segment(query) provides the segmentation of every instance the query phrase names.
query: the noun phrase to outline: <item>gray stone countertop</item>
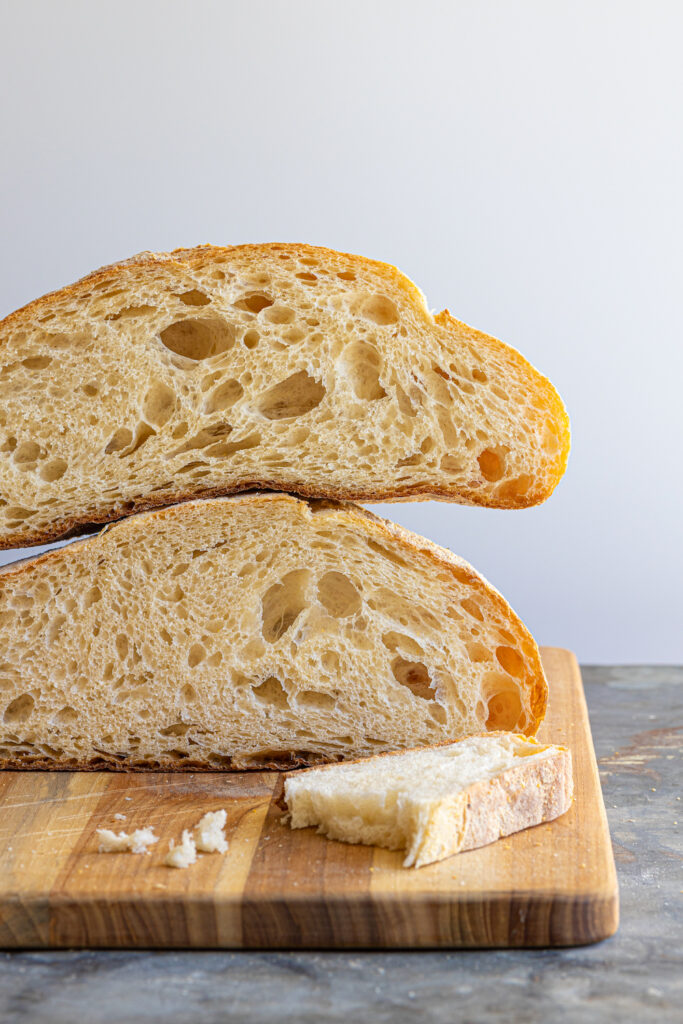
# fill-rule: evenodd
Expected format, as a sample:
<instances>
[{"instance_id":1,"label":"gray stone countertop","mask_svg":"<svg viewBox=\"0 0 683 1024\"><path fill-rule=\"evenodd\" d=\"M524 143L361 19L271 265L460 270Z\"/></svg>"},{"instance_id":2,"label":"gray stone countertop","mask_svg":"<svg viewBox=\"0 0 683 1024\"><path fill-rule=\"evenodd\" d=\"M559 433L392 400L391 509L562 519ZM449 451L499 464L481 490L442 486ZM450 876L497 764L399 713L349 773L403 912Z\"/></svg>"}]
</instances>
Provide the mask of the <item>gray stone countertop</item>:
<instances>
[{"instance_id":1,"label":"gray stone countertop","mask_svg":"<svg viewBox=\"0 0 683 1024\"><path fill-rule=\"evenodd\" d=\"M680 825L683 821L683 794L680 787L683 667L584 667L583 675L620 882L621 924L616 936L591 947L541 951L366 952L46 952L0 953L0 1020L5 1024L49 1022L53 1024L143 1024L157 1020L169 1024L211 1024L224 1021L317 1024L334 1022L450 1024L454 1022L521 1021L525 1022L592 1021L683 1021L683 921Z\"/></svg>"}]
</instances>

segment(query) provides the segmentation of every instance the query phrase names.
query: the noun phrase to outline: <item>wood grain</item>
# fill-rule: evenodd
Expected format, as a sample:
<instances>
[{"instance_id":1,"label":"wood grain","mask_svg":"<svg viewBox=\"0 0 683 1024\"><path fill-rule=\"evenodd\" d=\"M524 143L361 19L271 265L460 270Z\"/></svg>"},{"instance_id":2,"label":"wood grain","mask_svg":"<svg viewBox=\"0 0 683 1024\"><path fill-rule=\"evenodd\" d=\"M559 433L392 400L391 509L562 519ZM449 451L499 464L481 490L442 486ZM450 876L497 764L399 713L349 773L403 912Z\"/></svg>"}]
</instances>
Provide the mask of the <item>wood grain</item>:
<instances>
[{"instance_id":1,"label":"wood grain","mask_svg":"<svg viewBox=\"0 0 683 1024\"><path fill-rule=\"evenodd\" d=\"M619 921L616 876L578 664L570 651L547 647L542 654L551 692L549 712L538 738L568 745L573 753L576 797L572 808L562 818L419 870L402 868L400 853L327 841L310 829L293 831L284 824L276 802L282 782L277 773L124 775L109 773L0 772L0 947L83 947L236 948L283 947L501 947L579 945L612 935ZM186 871L165 868L162 861L169 840L196 823L202 813L224 807L227 811L228 854L204 856ZM152 825L161 840L148 856L98 854L96 828L132 828Z\"/></svg>"}]
</instances>

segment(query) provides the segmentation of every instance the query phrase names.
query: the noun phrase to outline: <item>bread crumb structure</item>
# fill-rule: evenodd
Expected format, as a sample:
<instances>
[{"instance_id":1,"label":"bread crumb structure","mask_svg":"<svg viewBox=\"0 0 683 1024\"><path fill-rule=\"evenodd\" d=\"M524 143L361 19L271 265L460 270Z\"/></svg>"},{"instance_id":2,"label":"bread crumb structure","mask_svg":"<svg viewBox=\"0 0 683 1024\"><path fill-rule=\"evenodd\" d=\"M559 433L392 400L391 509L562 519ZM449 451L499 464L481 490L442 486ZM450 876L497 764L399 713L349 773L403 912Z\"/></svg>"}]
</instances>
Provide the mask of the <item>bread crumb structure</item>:
<instances>
[{"instance_id":1,"label":"bread crumb structure","mask_svg":"<svg viewBox=\"0 0 683 1024\"><path fill-rule=\"evenodd\" d=\"M97 834L100 840L98 852L107 853L130 852L136 854L146 854L150 852L148 847L158 842L158 837L154 835L153 828L146 827L135 830L131 835L123 831L116 833L108 829L98 829Z\"/></svg>"},{"instance_id":2,"label":"bread crumb structure","mask_svg":"<svg viewBox=\"0 0 683 1024\"><path fill-rule=\"evenodd\" d=\"M501 508L522 508L546 500L564 472L569 448L569 422L561 401L551 384L512 348L455 320L447 311L432 316L419 289L392 266L306 245L249 245L230 248L204 247L167 254L146 253L93 274L74 285L33 302L0 323L0 548L37 544L129 513L190 497L266 487L320 497L369 501L430 497Z\"/></svg>"},{"instance_id":3,"label":"bread crumb structure","mask_svg":"<svg viewBox=\"0 0 683 1024\"><path fill-rule=\"evenodd\" d=\"M542 745L522 736L501 733L470 737L452 744L385 755L346 764L329 766L286 776L284 795L293 829L317 825L318 831L332 839L406 851L404 866L421 867L462 851L486 845L498 838L554 818L569 810L573 791L571 755L564 747Z\"/></svg>"},{"instance_id":4,"label":"bread crumb structure","mask_svg":"<svg viewBox=\"0 0 683 1024\"><path fill-rule=\"evenodd\" d=\"M176 845L172 838L169 842L169 850L165 857L164 862L165 866L182 869L188 867L197 862L197 850L195 842L189 830L184 830L182 834L182 838L180 843Z\"/></svg>"},{"instance_id":5,"label":"bread crumb structure","mask_svg":"<svg viewBox=\"0 0 683 1024\"><path fill-rule=\"evenodd\" d=\"M192 770L286 768L441 742L481 731L509 730L534 735L545 711L547 687L535 642L505 600L462 559L353 505L304 501L279 493L190 502L123 520L99 535L0 571L0 767Z\"/></svg>"},{"instance_id":6,"label":"bread crumb structure","mask_svg":"<svg viewBox=\"0 0 683 1024\"><path fill-rule=\"evenodd\" d=\"M222 853L227 852L228 845L223 832L226 822L227 814L226 810L222 809L215 812L208 812L201 818L194 831L194 837L196 849L201 852L211 853L215 852Z\"/></svg>"}]
</instances>

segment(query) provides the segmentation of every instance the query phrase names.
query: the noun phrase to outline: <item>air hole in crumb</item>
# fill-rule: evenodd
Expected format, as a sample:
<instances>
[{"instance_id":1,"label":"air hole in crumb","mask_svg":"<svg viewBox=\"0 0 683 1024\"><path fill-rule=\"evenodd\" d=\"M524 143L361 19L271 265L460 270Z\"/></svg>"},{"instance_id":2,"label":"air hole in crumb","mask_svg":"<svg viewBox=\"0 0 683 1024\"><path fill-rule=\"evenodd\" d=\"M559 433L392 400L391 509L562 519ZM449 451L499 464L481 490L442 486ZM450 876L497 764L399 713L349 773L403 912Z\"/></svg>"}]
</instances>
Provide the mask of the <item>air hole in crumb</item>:
<instances>
[{"instance_id":1,"label":"air hole in crumb","mask_svg":"<svg viewBox=\"0 0 683 1024\"><path fill-rule=\"evenodd\" d=\"M233 346L236 334L232 325L223 320L215 319L187 319L175 322L162 331L159 336L165 347L179 356L195 361L211 358L227 351Z\"/></svg>"},{"instance_id":2,"label":"air hole in crumb","mask_svg":"<svg viewBox=\"0 0 683 1024\"><path fill-rule=\"evenodd\" d=\"M252 691L255 697L263 703L281 709L289 707L289 698L280 680L272 676L259 685L252 687Z\"/></svg>"},{"instance_id":3,"label":"air hole in crumb","mask_svg":"<svg viewBox=\"0 0 683 1024\"><path fill-rule=\"evenodd\" d=\"M297 702L302 706L324 710L329 710L336 706L336 699L329 694L318 691L308 690L300 693L297 697Z\"/></svg>"},{"instance_id":4,"label":"air hole in crumb","mask_svg":"<svg viewBox=\"0 0 683 1024\"><path fill-rule=\"evenodd\" d=\"M532 485L533 479L531 475L527 474L520 474L519 476L502 482L496 489L496 493L501 499L516 501L525 497Z\"/></svg>"},{"instance_id":5,"label":"air hole in crumb","mask_svg":"<svg viewBox=\"0 0 683 1024\"><path fill-rule=\"evenodd\" d=\"M377 294L370 296L363 301L359 310L362 316L378 325L383 326L389 325L398 322L399 316L398 310L396 305L391 299L386 296Z\"/></svg>"},{"instance_id":6,"label":"air hole in crumb","mask_svg":"<svg viewBox=\"0 0 683 1024\"><path fill-rule=\"evenodd\" d=\"M461 607L473 617L479 621L483 621L484 616L480 607L475 601L469 598L466 598L460 601Z\"/></svg>"},{"instance_id":7,"label":"air hole in crumb","mask_svg":"<svg viewBox=\"0 0 683 1024\"><path fill-rule=\"evenodd\" d=\"M4 714L4 722L10 724L20 724L26 721L32 713L34 708L35 703L33 697L28 694L22 694L11 702L6 708Z\"/></svg>"},{"instance_id":8,"label":"air hole in crumb","mask_svg":"<svg viewBox=\"0 0 683 1024\"><path fill-rule=\"evenodd\" d=\"M201 450L214 443L227 437L232 431L232 426L225 421L221 421L204 428L188 439L179 447L170 453L172 457L195 450Z\"/></svg>"},{"instance_id":9,"label":"air hole in crumb","mask_svg":"<svg viewBox=\"0 0 683 1024\"><path fill-rule=\"evenodd\" d=\"M435 701L434 701L429 710L431 715L439 724L444 725L447 723L448 717L446 710L442 705Z\"/></svg>"},{"instance_id":10,"label":"air hole in crumb","mask_svg":"<svg viewBox=\"0 0 683 1024\"><path fill-rule=\"evenodd\" d=\"M133 433L125 427L116 432L108 444L105 449L105 454L109 454L113 452L117 452L119 458L124 458L133 454L141 448L151 437L156 435L156 431L147 422L141 421L136 424L135 429ZM126 445L123 442L127 436L131 439Z\"/></svg>"},{"instance_id":11,"label":"air hole in crumb","mask_svg":"<svg viewBox=\"0 0 683 1024\"><path fill-rule=\"evenodd\" d=\"M57 458L50 461L43 466L40 472L41 478L47 482L53 482L59 480L63 476L69 464L63 459Z\"/></svg>"},{"instance_id":12,"label":"air hole in crumb","mask_svg":"<svg viewBox=\"0 0 683 1024\"><path fill-rule=\"evenodd\" d=\"M242 439L228 443L221 443L213 445L205 450L205 454L210 457L229 457L239 452L248 450L258 446L261 442L261 435L258 433L254 433Z\"/></svg>"},{"instance_id":13,"label":"air hole in crumb","mask_svg":"<svg viewBox=\"0 0 683 1024\"><path fill-rule=\"evenodd\" d=\"M245 332L243 339L243 343L247 349L253 350L259 344L260 336L258 332L252 329Z\"/></svg>"},{"instance_id":14,"label":"air hole in crumb","mask_svg":"<svg viewBox=\"0 0 683 1024\"><path fill-rule=\"evenodd\" d=\"M337 618L345 618L360 611L362 606L360 594L348 577L340 572L333 571L325 574L319 581L317 594L320 602L329 614Z\"/></svg>"},{"instance_id":15,"label":"air hole in crumb","mask_svg":"<svg viewBox=\"0 0 683 1024\"><path fill-rule=\"evenodd\" d=\"M282 338L290 344L295 344L303 340L306 336L305 332L300 327L292 326L282 333Z\"/></svg>"},{"instance_id":16,"label":"air hole in crumb","mask_svg":"<svg viewBox=\"0 0 683 1024\"><path fill-rule=\"evenodd\" d=\"M424 663L407 660L399 656L392 661L391 667L396 680L402 685L408 687L415 696L428 700L434 700L435 693L428 668Z\"/></svg>"},{"instance_id":17,"label":"air hole in crumb","mask_svg":"<svg viewBox=\"0 0 683 1024\"><path fill-rule=\"evenodd\" d=\"M203 661L206 656L206 649L200 644L194 644L190 649L188 656L188 664L190 668L194 668Z\"/></svg>"},{"instance_id":18,"label":"air hole in crumb","mask_svg":"<svg viewBox=\"0 0 683 1024\"><path fill-rule=\"evenodd\" d=\"M472 377L476 380L481 383L486 383L488 379L487 375L484 371L476 367L472 369Z\"/></svg>"},{"instance_id":19,"label":"air hole in crumb","mask_svg":"<svg viewBox=\"0 0 683 1024\"><path fill-rule=\"evenodd\" d=\"M498 673L487 673L484 680L487 708L486 728L490 731L503 730L511 730L517 727L523 711L521 696L518 688L508 677Z\"/></svg>"},{"instance_id":20,"label":"air hole in crumb","mask_svg":"<svg viewBox=\"0 0 683 1024\"><path fill-rule=\"evenodd\" d=\"M503 452L492 449L484 449L478 457L478 461L482 474L487 481L494 482L500 480L504 474L505 470L505 457Z\"/></svg>"},{"instance_id":21,"label":"air hole in crumb","mask_svg":"<svg viewBox=\"0 0 683 1024\"><path fill-rule=\"evenodd\" d=\"M481 643L475 641L471 641L465 643L465 644L470 661L474 663L479 663L491 660L491 652Z\"/></svg>"},{"instance_id":22,"label":"air hole in crumb","mask_svg":"<svg viewBox=\"0 0 683 1024\"><path fill-rule=\"evenodd\" d=\"M230 409L243 394L243 387L236 379L231 379L221 384L212 392L206 398L204 404L204 411L209 414Z\"/></svg>"},{"instance_id":23,"label":"air hole in crumb","mask_svg":"<svg viewBox=\"0 0 683 1024\"><path fill-rule=\"evenodd\" d=\"M53 721L57 724L64 726L71 726L76 722L78 715L74 708L70 706L64 706L54 716Z\"/></svg>"},{"instance_id":24,"label":"air hole in crumb","mask_svg":"<svg viewBox=\"0 0 683 1024\"><path fill-rule=\"evenodd\" d=\"M150 387L145 396L142 408L145 419L151 424L162 427L171 417L175 409L176 397L174 392L166 385L157 381Z\"/></svg>"},{"instance_id":25,"label":"air hole in crumb","mask_svg":"<svg viewBox=\"0 0 683 1024\"><path fill-rule=\"evenodd\" d=\"M34 369L38 370L46 368L52 361L52 358L48 356L35 356L33 357L28 357L22 360L22 365L28 369Z\"/></svg>"},{"instance_id":26,"label":"air hole in crumb","mask_svg":"<svg viewBox=\"0 0 683 1024\"><path fill-rule=\"evenodd\" d=\"M416 411L404 389L398 383L395 387L396 396L399 409L403 416L412 417L416 416Z\"/></svg>"},{"instance_id":27,"label":"air hole in crumb","mask_svg":"<svg viewBox=\"0 0 683 1024\"><path fill-rule=\"evenodd\" d=\"M273 305L273 300L261 293L250 293L234 303L235 308L256 314Z\"/></svg>"},{"instance_id":28,"label":"air hole in crumb","mask_svg":"<svg viewBox=\"0 0 683 1024\"><path fill-rule=\"evenodd\" d=\"M137 318L155 310L155 306L150 305L134 306L126 307L114 314L108 314L104 319L112 322Z\"/></svg>"},{"instance_id":29,"label":"air hole in crumb","mask_svg":"<svg viewBox=\"0 0 683 1024\"><path fill-rule=\"evenodd\" d=\"M442 457L440 461L440 466L441 470L451 473L458 473L464 468L464 464L462 458L452 455L447 454Z\"/></svg>"},{"instance_id":30,"label":"air hole in crumb","mask_svg":"<svg viewBox=\"0 0 683 1024\"><path fill-rule=\"evenodd\" d=\"M356 275L349 271L343 271L336 274L339 279L347 281L356 281Z\"/></svg>"},{"instance_id":31,"label":"air hole in crumb","mask_svg":"<svg viewBox=\"0 0 683 1024\"><path fill-rule=\"evenodd\" d=\"M293 310L287 307L277 304L272 304L264 313L264 319L271 323L279 325L292 323L295 318L295 314Z\"/></svg>"},{"instance_id":32,"label":"air hole in crumb","mask_svg":"<svg viewBox=\"0 0 683 1024\"><path fill-rule=\"evenodd\" d=\"M262 633L265 640L272 644L277 642L290 628L307 605L305 593L310 576L309 570L294 570L283 577L282 581L271 586L262 597Z\"/></svg>"},{"instance_id":33,"label":"air hole in crumb","mask_svg":"<svg viewBox=\"0 0 683 1024\"><path fill-rule=\"evenodd\" d=\"M382 361L380 355L374 347L362 341L357 341L346 347L340 360L340 367L342 372L348 379L354 392L359 399L367 401L377 400L386 397L386 392L380 383L380 374L382 367Z\"/></svg>"},{"instance_id":34,"label":"air hole in crumb","mask_svg":"<svg viewBox=\"0 0 683 1024\"><path fill-rule=\"evenodd\" d=\"M190 306L203 306L209 304L211 300L206 294L197 289L192 289L177 296L183 304Z\"/></svg>"},{"instance_id":35,"label":"air hole in crumb","mask_svg":"<svg viewBox=\"0 0 683 1024\"><path fill-rule=\"evenodd\" d=\"M32 441L23 441L14 451L13 459L17 464L30 463L34 462L39 457L41 449L37 443Z\"/></svg>"},{"instance_id":36,"label":"air hole in crumb","mask_svg":"<svg viewBox=\"0 0 683 1024\"><path fill-rule=\"evenodd\" d=\"M185 702L190 704L198 702L198 696L194 688L189 684L185 684L182 688L180 692L181 697Z\"/></svg>"},{"instance_id":37,"label":"air hole in crumb","mask_svg":"<svg viewBox=\"0 0 683 1024\"><path fill-rule=\"evenodd\" d=\"M366 540L367 546L373 551L394 564L403 568L408 568L408 562L396 552L385 546L373 540Z\"/></svg>"},{"instance_id":38,"label":"air hole in crumb","mask_svg":"<svg viewBox=\"0 0 683 1024\"><path fill-rule=\"evenodd\" d=\"M410 658L417 659L425 653L419 643L411 637L395 631L388 631L382 635L381 640L385 647L392 652L399 651Z\"/></svg>"},{"instance_id":39,"label":"air hole in crumb","mask_svg":"<svg viewBox=\"0 0 683 1024\"><path fill-rule=\"evenodd\" d=\"M87 609L102 599L102 592L98 586L92 586L85 594L83 597L83 609Z\"/></svg>"},{"instance_id":40,"label":"air hole in crumb","mask_svg":"<svg viewBox=\"0 0 683 1024\"><path fill-rule=\"evenodd\" d=\"M321 658L321 665L326 671L336 673L339 671L340 665L340 661L338 653L331 650L323 651Z\"/></svg>"},{"instance_id":41,"label":"air hole in crumb","mask_svg":"<svg viewBox=\"0 0 683 1024\"><path fill-rule=\"evenodd\" d=\"M309 375L306 371L302 370L273 386L260 397L257 403L258 410L266 419L275 420L300 416L310 412L319 405L326 393L324 385Z\"/></svg>"},{"instance_id":42,"label":"air hole in crumb","mask_svg":"<svg viewBox=\"0 0 683 1024\"><path fill-rule=\"evenodd\" d=\"M176 722L168 726L159 730L159 735L166 737L172 737L185 736L192 726L188 723Z\"/></svg>"},{"instance_id":43,"label":"air hole in crumb","mask_svg":"<svg viewBox=\"0 0 683 1024\"><path fill-rule=\"evenodd\" d=\"M132 439L132 432L127 428L119 428L114 434L108 443L105 448L105 454L111 454L125 449L130 443Z\"/></svg>"},{"instance_id":44,"label":"air hole in crumb","mask_svg":"<svg viewBox=\"0 0 683 1024\"><path fill-rule=\"evenodd\" d=\"M521 677L524 672L524 661L520 653L514 648L505 646L501 646L496 649L496 658L504 670L511 675L517 677Z\"/></svg>"},{"instance_id":45,"label":"air hole in crumb","mask_svg":"<svg viewBox=\"0 0 683 1024\"><path fill-rule=\"evenodd\" d=\"M298 279L306 283L315 283L318 279L315 274L306 272L302 272L295 275Z\"/></svg>"}]
</instances>

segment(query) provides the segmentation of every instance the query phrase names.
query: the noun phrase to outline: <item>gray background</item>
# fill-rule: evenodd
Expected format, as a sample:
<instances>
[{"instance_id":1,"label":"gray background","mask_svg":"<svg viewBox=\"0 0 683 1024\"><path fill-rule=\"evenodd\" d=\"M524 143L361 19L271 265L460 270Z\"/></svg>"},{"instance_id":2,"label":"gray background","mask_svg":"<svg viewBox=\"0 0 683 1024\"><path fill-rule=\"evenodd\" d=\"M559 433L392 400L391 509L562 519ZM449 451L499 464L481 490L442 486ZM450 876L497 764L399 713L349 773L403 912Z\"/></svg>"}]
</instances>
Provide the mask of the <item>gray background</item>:
<instances>
[{"instance_id":1,"label":"gray background","mask_svg":"<svg viewBox=\"0 0 683 1024\"><path fill-rule=\"evenodd\" d=\"M394 262L420 284L433 308L449 307L456 316L516 346L558 385L573 419L573 450L566 478L546 506L513 514L430 503L386 506L382 512L464 555L500 588L542 643L572 647L584 662L667 662L681 659L681 312L683 149L681 131L683 5L673 2L438 2L434 0L244 1L117 0L117 4L45 0L4 1L0 37L0 315L101 265L146 248L267 240L305 240Z\"/></svg>"}]
</instances>

